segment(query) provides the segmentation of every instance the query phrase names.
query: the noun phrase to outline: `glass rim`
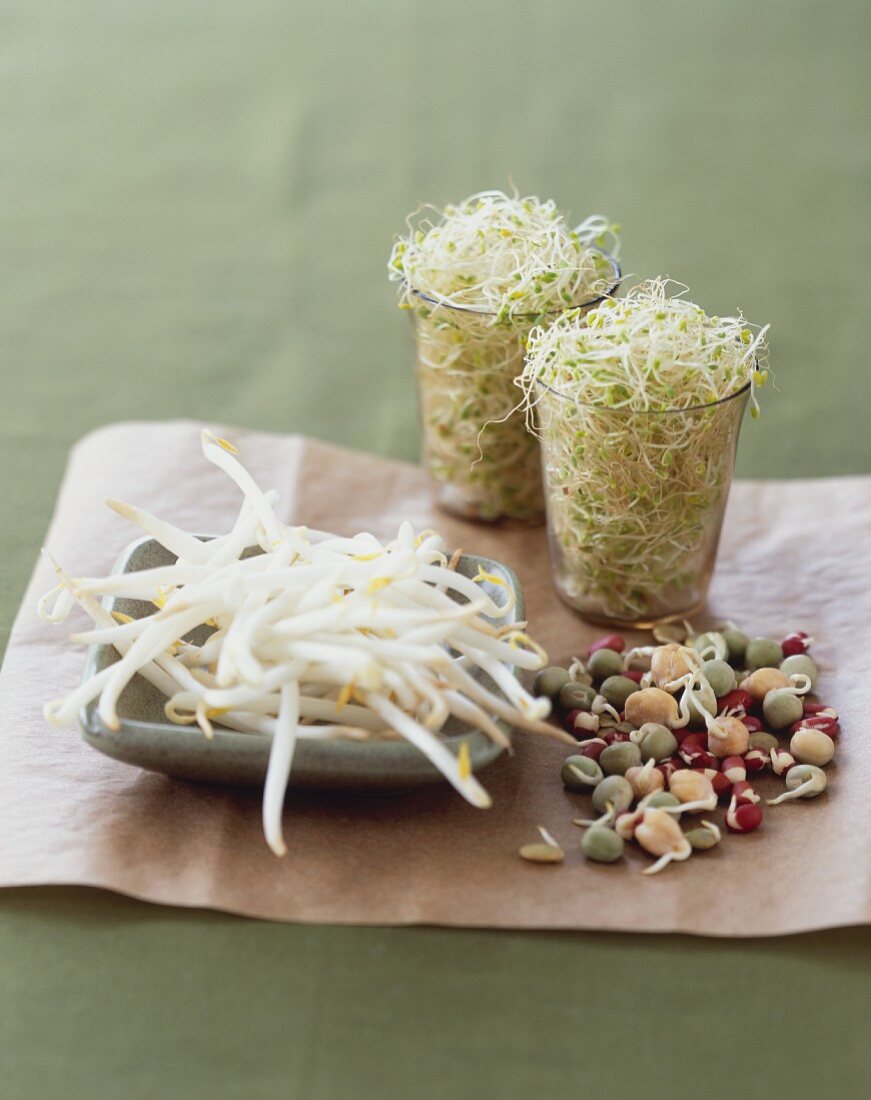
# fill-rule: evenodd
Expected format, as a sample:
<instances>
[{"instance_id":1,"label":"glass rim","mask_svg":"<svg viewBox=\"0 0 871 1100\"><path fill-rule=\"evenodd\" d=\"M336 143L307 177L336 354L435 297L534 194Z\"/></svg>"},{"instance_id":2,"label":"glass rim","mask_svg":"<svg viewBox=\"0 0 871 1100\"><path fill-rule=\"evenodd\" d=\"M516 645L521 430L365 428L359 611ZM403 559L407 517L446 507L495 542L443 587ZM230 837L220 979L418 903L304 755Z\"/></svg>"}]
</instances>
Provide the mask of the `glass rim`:
<instances>
[{"instance_id":1,"label":"glass rim","mask_svg":"<svg viewBox=\"0 0 871 1100\"><path fill-rule=\"evenodd\" d=\"M596 251L611 264L613 281L608 289L594 296L572 304L567 304L553 309L524 313L512 313L507 316L512 320L526 320L543 317L553 316L579 308L596 305L612 295L623 280L623 274L617 259L611 254L595 246L589 246L587 251ZM435 306L449 310L482 316L499 317L499 311L488 310L472 306L463 306L455 305L417 288L408 279L402 279L411 294Z\"/></svg>"},{"instance_id":2,"label":"glass rim","mask_svg":"<svg viewBox=\"0 0 871 1100\"><path fill-rule=\"evenodd\" d=\"M702 412L720 407L748 395L752 385L749 379L741 388L715 401L705 404L682 407L674 407L666 409L647 409L615 408L604 405L580 401L561 392L537 378L534 384L548 391L559 400L571 403L582 408L599 412L630 416L668 416Z\"/></svg>"}]
</instances>

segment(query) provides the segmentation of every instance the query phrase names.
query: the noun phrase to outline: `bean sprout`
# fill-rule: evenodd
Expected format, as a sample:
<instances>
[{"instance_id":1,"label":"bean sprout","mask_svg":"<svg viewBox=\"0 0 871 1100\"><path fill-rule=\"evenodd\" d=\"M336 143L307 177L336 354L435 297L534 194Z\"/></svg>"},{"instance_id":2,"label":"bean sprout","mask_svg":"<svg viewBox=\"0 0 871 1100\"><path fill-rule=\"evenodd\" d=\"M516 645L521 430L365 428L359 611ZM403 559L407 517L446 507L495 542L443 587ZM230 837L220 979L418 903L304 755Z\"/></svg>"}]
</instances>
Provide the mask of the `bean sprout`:
<instances>
[{"instance_id":1,"label":"bean sprout","mask_svg":"<svg viewBox=\"0 0 871 1100\"><path fill-rule=\"evenodd\" d=\"M75 720L80 708L96 699L99 717L109 730L120 730L119 702L125 688L138 673L164 694L166 719L178 725L199 725L205 737L213 737L215 723L237 731L266 734L272 738L263 798L263 831L271 851L283 856L282 811L296 744L302 739L405 740L417 747L473 806L489 807L490 797L472 773L467 741L456 756L443 737L450 716L475 725L500 746L509 747L508 739L494 719L574 745L574 740L546 722L550 701L529 695L509 669L538 670L547 664L546 655L518 623L494 626L512 610L515 600L500 578L483 572L473 579L456 572L433 531L418 535L404 522L393 541L383 543L366 533L344 539L282 524L274 511L276 493L263 493L237 459L235 448L204 430L202 453L236 483L245 497L237 520L229 534L203 542L142 510L113 501L110 506L130 518L177 557L173 564L129 574L74 579L50 558L60 583L38 605L43 620L62 623L76 603L93 619L94 629L72 635L76 642L114 646L121 658L87 680L62 700L45 704L45 717L55 725ZM108 596L151 602L151 607L141 619L113 615L98 600ZM191 631L206 625L211 632L201 643L191 640Z\"/></svg>"},{"instance_id":2,"label":"bean sprout","mask_svg":"<svg viewBox=\"0 0 871 1100\"><path fill-rule=\"evenodd\" d=\"M552 201L487 190L446 208L423 207L407 219L408 235L396 241L388 265L390 279L399 283L400 308L414 310L425 463L432 478L445 489L441 501L456 510L485 519L509 518L524 522L540 518L543 509L538 443L526 431L521 416L516 415L517 397L513 382L522 370L528 332L544 314L591 301L613 289L619 272L602 247L617 255L617 228L600 216L592 216L573 229Z\"/></svg>"}]
</instances>

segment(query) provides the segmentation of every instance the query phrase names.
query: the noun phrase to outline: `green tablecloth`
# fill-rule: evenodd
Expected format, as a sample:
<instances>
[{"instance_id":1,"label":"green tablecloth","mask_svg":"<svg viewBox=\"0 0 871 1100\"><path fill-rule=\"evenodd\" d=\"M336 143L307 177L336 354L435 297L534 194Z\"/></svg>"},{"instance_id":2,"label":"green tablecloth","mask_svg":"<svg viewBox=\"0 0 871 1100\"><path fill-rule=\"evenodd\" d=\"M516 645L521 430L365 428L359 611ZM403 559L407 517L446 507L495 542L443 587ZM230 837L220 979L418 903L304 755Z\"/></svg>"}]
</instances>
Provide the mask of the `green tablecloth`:
<instances>
[{"instance_id":1,"label":"green tablecloth","mask_svg":"<svg viewBox=\"0 0 871 1100\"><path fill-rule=\"evenodd\" d=\"M861 232L868 194L868 20L857 2L447 2L154 0L126 3L7 1L0 9L0 96L4 105L0 208L3 519L0 535L0 609L4 639L44 531L68 446L87 429L116 418L179 415L310 434L404 458L416 453L416 418L406 326L383 274L389 239L417 200L443 201L514 179L520 189L550 195L577 215L605 211L624 223L626 270L681 278L707 307L771 321L779 394L766 394L764 420L745 431L738 474L782 477L870 471L865 356L859 355L869 251ZM0 895L0 1092L5 1097L79 1096L510 1097L860 1094L868 1073L867 978L871 932L848 930L770 942L277 926L156 908L93 892L38 889Z\"/></svg>"}]
</instances>

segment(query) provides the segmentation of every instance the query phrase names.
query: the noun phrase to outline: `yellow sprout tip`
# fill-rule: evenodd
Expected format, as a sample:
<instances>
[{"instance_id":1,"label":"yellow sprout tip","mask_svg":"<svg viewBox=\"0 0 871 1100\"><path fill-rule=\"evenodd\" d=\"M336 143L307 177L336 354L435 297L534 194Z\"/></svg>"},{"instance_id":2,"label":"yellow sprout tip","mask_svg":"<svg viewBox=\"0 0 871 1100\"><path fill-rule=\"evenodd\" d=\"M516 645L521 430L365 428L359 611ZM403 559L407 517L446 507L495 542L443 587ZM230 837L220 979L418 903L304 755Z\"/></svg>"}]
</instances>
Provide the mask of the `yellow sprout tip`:
<instances>
[{"instance_id":1,"label":"yellow sprout tip","mask_svg":"<svg viewBox=\"0 0 871 1100\"><path fill-rule=\"evenodd\" d=\"M466 741L462 741L459 748L458 761L459 775L462 780L467 780L471 774L471 762L468 744Z\"/></svg>"},{"instance_id":2,"label":"yellow sprout tip","mask_svg":"<svg viewBox=\"0 0 871 1100\"><path fill-rule=\"evenodd\" d=\"M484 581L501 586L505 587L505 581L496 575L485 571L479 566L478 574L474 577L474 582L477 583Z\"/></svg>"}]
</instances>

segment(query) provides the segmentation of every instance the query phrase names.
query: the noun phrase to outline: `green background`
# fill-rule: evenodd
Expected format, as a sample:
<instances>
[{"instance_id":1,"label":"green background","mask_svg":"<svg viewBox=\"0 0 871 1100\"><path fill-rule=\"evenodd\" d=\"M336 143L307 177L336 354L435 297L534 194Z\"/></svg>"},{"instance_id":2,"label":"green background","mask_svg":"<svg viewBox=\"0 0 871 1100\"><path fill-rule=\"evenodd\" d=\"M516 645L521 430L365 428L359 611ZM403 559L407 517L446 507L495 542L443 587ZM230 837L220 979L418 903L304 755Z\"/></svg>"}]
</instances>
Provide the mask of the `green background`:
<instances>
[{"instance_id":1,"label":"green background","mask_svg":"<svg viewBox=\"0 0 871 1100\"><path fill-rule=\"evenodd\" d=\"M770 322L779 393L764 392L763 421L744 430L738 474L765 477L871 472L866 361L859 348L870 249L864 216L869 196L869 21L861 2L512 2L140 0L136 2L0 2L0 271L0 361L2 365L0 619L4 640L43 535L69 446L87 429L118 418L182 416L308 434L403 458L415 457L417 428L406 319L396 311L384 267L391 236L419 200L442 202L513 180L522 191L550 196L575 215L604 212L624 224L626 270L680 278L706 308ZM773 941L280 926L152 907L93 891L33 890L0 894L0 1092L4 1097L113 1096L456 1097L862 1095L869 1082L867 981L871 933L848 929Z\"/></svg>"}]
</instances>

